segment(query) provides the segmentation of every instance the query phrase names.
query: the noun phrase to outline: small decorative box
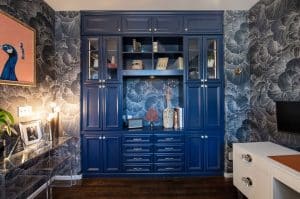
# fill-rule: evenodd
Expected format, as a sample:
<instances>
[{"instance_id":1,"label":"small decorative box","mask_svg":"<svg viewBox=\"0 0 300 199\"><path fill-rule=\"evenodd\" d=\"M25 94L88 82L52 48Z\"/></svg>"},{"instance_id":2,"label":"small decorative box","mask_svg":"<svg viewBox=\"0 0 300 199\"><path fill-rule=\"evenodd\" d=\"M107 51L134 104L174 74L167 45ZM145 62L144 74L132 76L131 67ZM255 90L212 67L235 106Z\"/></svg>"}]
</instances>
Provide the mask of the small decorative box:
<instances>
[{"instance_id":1,"label":"small decorative box","mask_svg":"<svg viewBox=\"0 0 300 199\"><path fill-rule=\"evenodd\" d=\"M134 119L128 119L128 127L129 129L138 128L142 128L143 126L143 119L141 118L136 118Z\"/></svg>"}]
</instances>

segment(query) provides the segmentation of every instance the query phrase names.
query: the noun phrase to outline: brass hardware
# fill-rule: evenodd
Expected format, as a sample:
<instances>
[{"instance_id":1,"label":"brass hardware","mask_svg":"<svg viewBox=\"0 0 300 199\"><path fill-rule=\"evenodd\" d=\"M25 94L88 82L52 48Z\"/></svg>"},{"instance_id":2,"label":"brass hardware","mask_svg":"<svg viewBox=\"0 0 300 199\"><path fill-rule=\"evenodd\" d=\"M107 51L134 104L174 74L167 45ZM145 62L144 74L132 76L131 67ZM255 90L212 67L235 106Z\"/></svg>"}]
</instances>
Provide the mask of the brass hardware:
<instances>
[{"instance_id":1,"label":"brass hardware","mask_svg":"<svg viewBox=\"0 0 300 199\"><path fill-rule=\"evenodd\" d=\"M239 67L235 68L234 71L235 75L240 75L242 73L242 69Z\"/></svg>"},{"instance_id":2,"label":"brass hardware","mask_svg":"<svg viewBox=\"0 0 300 199\"><path fill-rule=\"evenodd\" d=\"M247 162L252 162L252 158L251 155L247 154L242 154L242 159Z\"/></svg>"},{"instance_id":3,"label":"brass hardware","mask_svg":"<svg viewBox=\"0 0 300 199\"><path fill-rule=\"evenodd\" d=\"M246 177L242 177L242 180L247 187L249 187L253 185L253 183L251 179L252 178Z\"/></svg>"}]
</instances>

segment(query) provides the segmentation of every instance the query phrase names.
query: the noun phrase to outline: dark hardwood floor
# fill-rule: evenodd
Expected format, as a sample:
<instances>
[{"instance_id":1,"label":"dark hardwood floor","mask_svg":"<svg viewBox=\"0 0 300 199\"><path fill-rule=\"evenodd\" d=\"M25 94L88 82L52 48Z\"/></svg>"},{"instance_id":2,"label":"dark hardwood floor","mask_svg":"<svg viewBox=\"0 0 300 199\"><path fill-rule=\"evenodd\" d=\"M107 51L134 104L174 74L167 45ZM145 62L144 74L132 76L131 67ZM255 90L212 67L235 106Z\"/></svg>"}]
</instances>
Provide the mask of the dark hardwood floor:
<instances>
[{"instance_id":1,"label":"dark hardwood floor","mask_svg":"<svg viewBox=\"0 0 300 199\"><path fill-rule=\"evenodd\" d=\"M53 198L56 199L106 199L174 199L232 199L238 198L238 194L232 183L232 179L227 179L220 177L212 177L198 178L193 177L193 178L133 178L128 179L128 178L86 179L79 181L77 185L67 188L53 188ZM42 194L37 198L43 198L43 194Z\"/></svg>"}]
</instances>

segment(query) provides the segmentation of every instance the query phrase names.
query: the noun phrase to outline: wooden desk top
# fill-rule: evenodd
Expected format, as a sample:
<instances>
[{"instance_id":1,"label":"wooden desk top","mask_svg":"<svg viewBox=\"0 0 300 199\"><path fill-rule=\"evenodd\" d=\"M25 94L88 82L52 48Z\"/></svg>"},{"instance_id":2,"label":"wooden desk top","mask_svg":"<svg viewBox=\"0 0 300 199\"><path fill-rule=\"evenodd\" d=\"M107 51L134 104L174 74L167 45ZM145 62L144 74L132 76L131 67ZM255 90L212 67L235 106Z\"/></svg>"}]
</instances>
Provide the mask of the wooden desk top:
<instances>
[{"instance_id":1,"label":"wooden desk top","mask_svg":"<svg viewBox=\"0 0 300 199\"><path fill-rule=\"evenodd\" d=\"M300 172L300 155L283 155L279 156L270 156L268 157L278 162L295 170L298 172Z\"/></svg>"}]
</instances>

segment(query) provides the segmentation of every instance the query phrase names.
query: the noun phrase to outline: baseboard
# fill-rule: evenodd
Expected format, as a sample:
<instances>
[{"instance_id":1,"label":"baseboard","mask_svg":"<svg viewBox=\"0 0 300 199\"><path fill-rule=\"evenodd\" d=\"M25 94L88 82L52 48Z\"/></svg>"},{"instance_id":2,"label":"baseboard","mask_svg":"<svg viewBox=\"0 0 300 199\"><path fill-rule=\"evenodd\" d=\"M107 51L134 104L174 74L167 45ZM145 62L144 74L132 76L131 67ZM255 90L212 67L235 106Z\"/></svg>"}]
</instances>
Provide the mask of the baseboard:
<instances>
[{"instance_id":1,"label":"baseboard","mask_svg":"<svg viewBox=\"0 0 300 199\"><path fill-rule=\"evenodd\" d=\"M226 178L233 178L233 173L226 173L225 171L224 176Z\"/></svg>"},{"instance_id":2,"label":"baseboard","mask_svg":"<svg viewBox=\"0 0 300 199\"><path fill-rule=\"evenodd\" d=\"M56 175L58 176L54 176L53 180L61 181L70 180L81 180L82 179L82 175L75 175L69 176L65 175L67 176L63 175Z\"/></svg>"},{"instance_id":3,"label":"baseboard","mask_svg":"<svg viewBox=\"0 0 300 199\"><path fill-rule=\"evenodd\" d=\"M74 175L72 176L56 176L52 177L49 181L41 186L34 192L28 197L26 198L29 199L33 199L39 195L40 193L46 189L47 189L48 184L54 180L61 181L75 180L79 180L82 179L82 175Z\"/></svg>"}]
</instances>

